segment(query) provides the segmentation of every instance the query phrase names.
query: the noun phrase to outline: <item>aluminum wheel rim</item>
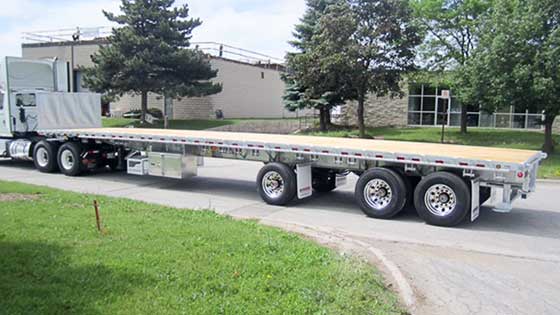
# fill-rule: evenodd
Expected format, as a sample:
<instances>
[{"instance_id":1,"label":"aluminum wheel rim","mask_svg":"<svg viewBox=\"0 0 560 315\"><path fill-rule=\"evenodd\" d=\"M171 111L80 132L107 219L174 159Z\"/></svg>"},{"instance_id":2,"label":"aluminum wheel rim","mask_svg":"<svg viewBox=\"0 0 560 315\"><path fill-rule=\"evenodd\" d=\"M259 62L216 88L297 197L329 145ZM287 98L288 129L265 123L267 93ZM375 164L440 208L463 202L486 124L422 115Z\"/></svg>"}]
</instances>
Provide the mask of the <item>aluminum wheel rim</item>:
<instances>
[{"instance_id":1,"label":"aluminum wheel rim","mask_svg":"<svg viewBox=\"0 0 560 315\"><path fill-rule=\"evenodd\" d=\"M278 198L283 194L284 190L285 183L283 178L278 172L274 171L269 171L263 176L262 183L262 188L266 195L272 198Z\"/></svg>"},{"instance_id":2,"label":"aluminum wheel rim","mask_svg":"<svg viewBox=\"0 0 560 315\"><path fill-rule=\"evenodd\" d=\"M64 150L61 154L61 165L64 169L69 170L73 168L75 162L74 157L71 151L69 150Z\"/></svg>"},{"instance_id":3,"label":"aluminum wheel rim","mask_svg":"<svg viewBox=\"0 0 560 315\"><path fill-rule=\"evenodd\" d=\"M389 184L385 181L381 179L374 179L368 182L364 190L364 198L369 207L379 211L384 209L388 206L391 201L393 197L392 189Z\"/></svg>"},{"instance_id":4,"label":"aluminum wheel rim","mask_svg":"<svg viewBox=\"0 0 560 315\"><path fill-rule=\"evenodd\" d=\"M440 217L444 217L449 215L455 211L457 204L457 198L456 194L453 189L446 185L440 184L431 186L426 192L425 197L425 203L428 209L432 214Z\"/></svg>"},{"instance_id":5,"label":"aluminum wheel rim","mask_svg":"<svg viewBox=\"0 0 560 315\"><path fill-rule=\"evenodd\" d=\"M48 165L49 161L48 151L43 147L39 147L37 151L36 157L38 165L42 167L46 167Z\"/></svg>"}]
</instances>

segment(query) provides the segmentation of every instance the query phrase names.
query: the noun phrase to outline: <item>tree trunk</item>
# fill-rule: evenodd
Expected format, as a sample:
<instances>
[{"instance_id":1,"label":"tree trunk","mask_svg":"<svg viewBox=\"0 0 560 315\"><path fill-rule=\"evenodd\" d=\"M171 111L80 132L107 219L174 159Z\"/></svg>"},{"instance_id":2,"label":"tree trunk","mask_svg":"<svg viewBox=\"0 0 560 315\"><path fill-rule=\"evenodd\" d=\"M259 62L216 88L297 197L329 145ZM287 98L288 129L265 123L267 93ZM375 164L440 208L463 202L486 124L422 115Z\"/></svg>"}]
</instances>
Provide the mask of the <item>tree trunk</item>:
<instances>
[{"instance_id":1,"label":"tree trunk","mask_svg":"<svg viewBox=\"0 0 560 315\"><path fill-rule=\"evenodd\" d=\"M553 134L553 127L554 121L556 117L555 115L553 116L546 115L545 120L545 139L543 147L543 151L548 154L552 154L554 151L554 147L555 147L554 143Z\"/></svg>"},{"instance_id":2,"label":"tree trunk","mask_svg":"<svg viewBox=\"0 0 560 315\"><path fill-rule=\"evenodd\" d=\"M141 94L141 122L142 124L146 123L146 115L148 107L148 92L146 91L142 91Z\"/></svg>"},{"instance_id":3,"label":"tree trunk","mask_svg":"<svg viewBox=\"0 0 560 315\"><path fill-rule=\"evenodd\" d=\"M463 105L461 109L461 120L460 133L463 134L467 134L468 120L468 107L465 105Z\"/></svg>"},{"instance_id":4,"label":"tree trunk","mask_svg":"<svg viewBox=\"0 0 560 315\"><path fill-rule=\"evenodd\" d=\"M326 109L325 116L325 122L327 129L332 125L331 118L331 113L330 109Z\"/></svg>"},{"instance_id":5,"label":"tree trunk","mask_svg":"<svg viewBox=\"0 0 560 315\"><path fill-rule=\"evenodd\" d=\"M365 98L361 95L358 100L358 107L357 111L358 121L359 132L360 138L365 138L366 134L365 130L364 113L364 108Z\"/></svg>"},{"instance_id":6,"label":"tree trunk","mask_svg":"<svg viewBox=\"0 0 560 315\"><path fill-rule=\"evenodd\" d=\"M321 132L325 132L327 131L326 118L325 112L326 112L325 108L321 107L320 110L319 117L320 115L320 130Z\"/></svg>"}]
</instances>

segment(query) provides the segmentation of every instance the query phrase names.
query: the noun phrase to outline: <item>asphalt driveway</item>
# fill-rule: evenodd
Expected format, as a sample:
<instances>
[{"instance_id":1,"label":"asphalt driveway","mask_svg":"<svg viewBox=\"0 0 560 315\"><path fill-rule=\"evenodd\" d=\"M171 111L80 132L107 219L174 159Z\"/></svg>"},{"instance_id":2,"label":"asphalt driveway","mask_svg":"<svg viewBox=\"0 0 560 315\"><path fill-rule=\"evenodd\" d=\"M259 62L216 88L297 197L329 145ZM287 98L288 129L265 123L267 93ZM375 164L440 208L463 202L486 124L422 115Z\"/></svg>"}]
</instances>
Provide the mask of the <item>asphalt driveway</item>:
<instances>
[{"instance_id":1,"label":"asphalt driveway","mask_svg":"<svg viewBox=\"0 0 560 315\"><path fill-rule=\"evenodd\" d=\"M31 164L1 160L0 165L0 179L16 181L87 193L129 198L183 208L210 209L235 217L258 219L267 224L279 226L309 235L325 243L335 243L343 248L347 245L380 264L389 280L402 295L413 314L560 314L560 184L540 183L538 192L529 199L518 202L511 214L498 214L484 208L477 222L450 229L425 225L411 209L389 221L367 219L353 202L353 177L346 186L328 194L316 195L309 199L295 202L288 207L274 207L263 204L255 190L255 177L261 165L257 163L222 160L206 160L207 165L199 170L199 177L183 181L148 177L137 177L119 173L102 172L77 178L70 178L57 174L42 174L34 170Z\"/></svg>"}]
</instances>

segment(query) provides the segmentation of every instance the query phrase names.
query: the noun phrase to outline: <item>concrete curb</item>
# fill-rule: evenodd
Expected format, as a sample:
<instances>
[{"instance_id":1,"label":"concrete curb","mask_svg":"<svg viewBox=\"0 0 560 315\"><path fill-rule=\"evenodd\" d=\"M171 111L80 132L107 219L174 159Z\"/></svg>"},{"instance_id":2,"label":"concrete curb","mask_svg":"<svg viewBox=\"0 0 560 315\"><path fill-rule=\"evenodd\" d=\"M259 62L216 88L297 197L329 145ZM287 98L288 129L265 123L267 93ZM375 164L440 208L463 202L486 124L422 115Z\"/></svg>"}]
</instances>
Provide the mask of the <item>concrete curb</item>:
<instances>
[{"instance_id":1,"label":"concrete curb","mask_svg":"<svg viewBox=\"0 0 560 315\"><path fill-rule=\"evenodd\" d=\"M379 249L362 241L353 239L347 235L339 235L334 231L328 229L287 221L269 220L265 218L258 221L263 224L280 228L290 232L296 232L312 238L320 243L322 239L318 240L319 236L326 236L332 239L335 239L337 244L348 244L349 242L367 252L383 265L382 267L389 275L396 284L397 289L396 292L400 297L401 300L409 311L413 310L418 303L411 285L397 265L392 261ZM315 235L308 232L310 231L315 232ZM297 230L292 228L297 226Z\"/></svg>"}]
</instances>

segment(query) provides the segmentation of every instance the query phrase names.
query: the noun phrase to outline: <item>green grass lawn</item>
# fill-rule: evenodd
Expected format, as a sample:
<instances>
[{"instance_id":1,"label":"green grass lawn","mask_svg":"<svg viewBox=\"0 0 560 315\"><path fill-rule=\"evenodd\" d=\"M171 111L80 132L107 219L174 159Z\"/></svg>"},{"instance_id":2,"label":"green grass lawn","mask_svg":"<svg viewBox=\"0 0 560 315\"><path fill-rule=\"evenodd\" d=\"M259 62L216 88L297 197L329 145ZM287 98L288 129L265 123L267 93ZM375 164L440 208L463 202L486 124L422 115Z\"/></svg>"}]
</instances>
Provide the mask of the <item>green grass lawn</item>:
<instances>
[{"instance_id":1,"label":"green grass lawn","mask_svg":"<svg viewBox=\"0 0 560 315\"><path fill-rule=\"evenodd\" d=\"M120 199L97 197L101 205L101 214L106 230L103 236L96 231L92 201L95 197L34 186L0 181L0 313L9 314L285 314L403 314L393 294L384 287L379 275L366 263L342 256L295 235L249 221L238 221L207 211L186 211Z\"/></svg>"},{"instance_id":2,"label":"green grass lawn","mask_svg":"<svg viewBox=\"0 0 560 315\"><path fill-rule=\"evenodd\" d=\"M237 124L249 121L267 121L290 120L298 120L298 118L245 118L241 119L208 120L169 120L169 129L194 130L202 130ZM116 118L103 118L103 127L131 127L131 126L139 128L163 128L163 121L160 121L152 125L141 125L138 120L134 119Z\"/></svg>"},{"instance_id":3,"label":"green grass lawn","mask_svg":"<svg viewBox=\"0 0 560 315\"><path fill-rule=\"evenodd\" d=\"M544 137L543 133L538 132L503 130L487 129L477 129L471 128L466 136L461 134L458 128L446 129L445 137L446 143L460 144L465 145L498 147L535 150L540 150L544 141ZM409 141L422 142L430 142L439 143L441 139L441 128L373 128L368 130L368 135L372 137L382 137L387 140ZM540 169L539 176L542 178L560 178L560 147L558 147L557 152L549 157L543 164ZM359 133L354 129L341 129L341 130L326 132L311 132L311 134L321 136L348 137L357 137ZM556 143L560 143L560 135L555 135Z\"/></svg>"},{"instance_id":4,"label":"green grass lawn","mask_svg":"<svg viewBox=\"0 0 560 315\"><path fill-rule=\"evenodd\" d=\"M239 122L239 120L169 120L169 128L172 129L195 130L201 130L219 127L229 125L235 124ZM103 118L103 127L128 127L133 126L139 128L163 128L163 122L161 121L152 125L148 124L143 125L139 123L139 121L134 119L114 118Z\"/></svg>"}]
</instances>

